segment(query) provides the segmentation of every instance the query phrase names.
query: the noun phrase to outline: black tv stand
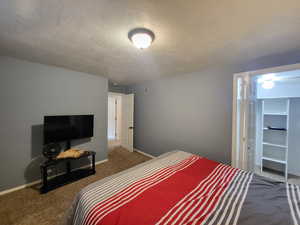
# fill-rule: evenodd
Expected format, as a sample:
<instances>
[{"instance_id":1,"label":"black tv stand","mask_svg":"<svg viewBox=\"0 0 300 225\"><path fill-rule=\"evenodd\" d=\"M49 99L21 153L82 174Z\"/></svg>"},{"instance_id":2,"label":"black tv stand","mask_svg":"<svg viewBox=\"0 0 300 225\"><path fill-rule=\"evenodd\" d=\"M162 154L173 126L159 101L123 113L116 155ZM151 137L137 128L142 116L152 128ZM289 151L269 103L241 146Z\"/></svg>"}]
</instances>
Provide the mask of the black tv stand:
<instances>
[{"instance_id":1,"label":"black tv stand","mask_svg":"<svg viewBox=\"0 0 300 225\"><path fill-rule=\"evenodd\" d=\"M71 140L67 140L66 143L66 150L69 150L71 147Z\"/></svg>"},{"instance_id":2,"label":"black tv stand","mask_svg":"<svg viewBox=\"0 0 300 225\"><path fill-rule=\"evenodd\" d=\"M48 160L46 161L40 165L42 181L42 187L40 188L40 192L42 193L46 193L49 191L80 179L96 173L95 166L95 155L96 153L92 151L89 151L85 153L85 154L78 158L56 159L52 160ZM92 161L90 167L84 168L77 168L73 170L71 170L71 162L75 161L82 158L88 157L90 156L92 157ZM56 168L59 163L65 163L66 167L66 172L62 174L55 176L51 178L48 178L48 168L51 167L55 166Z\"/></svg>"}]
</instances>

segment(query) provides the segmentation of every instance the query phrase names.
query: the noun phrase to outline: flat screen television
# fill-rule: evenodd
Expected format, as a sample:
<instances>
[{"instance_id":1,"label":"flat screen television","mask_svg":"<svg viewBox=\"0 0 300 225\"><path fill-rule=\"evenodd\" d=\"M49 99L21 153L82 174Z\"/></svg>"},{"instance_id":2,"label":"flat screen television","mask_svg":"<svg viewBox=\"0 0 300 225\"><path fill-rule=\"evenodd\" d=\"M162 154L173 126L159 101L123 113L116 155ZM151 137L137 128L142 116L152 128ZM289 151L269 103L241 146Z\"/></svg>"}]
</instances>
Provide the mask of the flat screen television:
<instances>
[{"instance_id":1,"label":"flat screen television","mask_svg":"<svg viewBox=\"0 0 300 225\"><path fill-rule=\"evenodd\" d=\"M55 143L66 141L70 141L74 139L88 138L93 136L94 119L94 115L65 115L61 116L44 116L44 144Z\"/></svg>"}]
</instances>

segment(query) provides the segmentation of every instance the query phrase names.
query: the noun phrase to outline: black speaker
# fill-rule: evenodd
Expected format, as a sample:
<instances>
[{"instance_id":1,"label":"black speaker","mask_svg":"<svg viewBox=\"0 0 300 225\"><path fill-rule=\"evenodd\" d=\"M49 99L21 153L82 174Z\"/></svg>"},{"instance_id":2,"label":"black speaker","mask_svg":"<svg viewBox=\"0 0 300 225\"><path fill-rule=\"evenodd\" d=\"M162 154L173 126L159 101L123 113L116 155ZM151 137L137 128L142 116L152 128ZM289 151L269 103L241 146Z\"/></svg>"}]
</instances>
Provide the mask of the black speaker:
<instances>
[{"instance_id":1,"label":"black speaker","mask_svg":"<svg viewBox=\"0 0 300 225\"><path fill-rule=\"evenodd\" d=\"M61 146L57 143L50 143L46 145L44 145L43 151L43 155L47 158L51 160L55 159L58 154L59 154L61 150Z\"/></svg>"}]
</instances>

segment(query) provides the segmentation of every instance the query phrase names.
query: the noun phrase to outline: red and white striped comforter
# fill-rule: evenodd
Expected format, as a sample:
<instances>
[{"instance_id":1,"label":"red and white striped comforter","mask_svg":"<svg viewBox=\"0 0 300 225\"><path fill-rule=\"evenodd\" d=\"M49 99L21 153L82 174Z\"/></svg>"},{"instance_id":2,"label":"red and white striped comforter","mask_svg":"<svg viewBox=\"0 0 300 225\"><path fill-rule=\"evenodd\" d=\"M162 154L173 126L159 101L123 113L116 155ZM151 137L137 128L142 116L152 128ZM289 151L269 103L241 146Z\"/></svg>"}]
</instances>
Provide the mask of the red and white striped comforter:
<instances>
[{"instance_id":1,"label":"red and white striped comforter","mask_svg":"<svg viewBox=\"0 0 300 225\"><path fill-rule=\"evenodd\" d=\"M112 177L97 182L88 186L81 191L76 198L68 216L68 225L111 225L124 224L128 225L169 224L207 224L211 225L226 224L280 224L281 220L285 224L297 224L298 220L292 217L291 208L299 209L299 201L294 205L290 204L286 190L291 190L287 185L281 184L275 188L279 194L272 201L273 195L265 201L266 192L271 192L275 182L258 177L250 173L185 152L176 151ZM260 209L263 199L262 205L267 204L266 212L262 213ZM265 220L268 214L273 215L269 220ZM273 214L280 213L280 219Z\"/></svg>"}]
</instances>

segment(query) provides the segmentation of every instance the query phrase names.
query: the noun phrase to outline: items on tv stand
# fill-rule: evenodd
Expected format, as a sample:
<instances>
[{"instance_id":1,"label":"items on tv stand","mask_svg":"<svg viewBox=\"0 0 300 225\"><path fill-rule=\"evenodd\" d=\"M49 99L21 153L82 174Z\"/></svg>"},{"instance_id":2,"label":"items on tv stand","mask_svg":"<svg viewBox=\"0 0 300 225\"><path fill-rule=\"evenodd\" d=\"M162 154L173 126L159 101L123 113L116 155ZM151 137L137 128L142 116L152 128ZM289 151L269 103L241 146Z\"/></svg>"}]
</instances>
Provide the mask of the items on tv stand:
<instances>
[{"instance_id":1,"label":"items on tv stand","mask_svg":"<svg viewBox=\"0 0 300 225\"><path fill-rule=\"evenodd\" d=\"M42 181L42 187L40 188L40 192L42 193L46 193L49 191L64 185L96 173L95 168L95 157L96 153L92 151L87 151L86 153L81 156L77 158L72 158L58 159L48 160L43 163L40 165ZM90 167L84 168L76 168L72 170L71 169L71 163L83 158L89 157L91 156L92 157L92 161ZM51 167L56 167L62 163L65 164L66 172L60 175L49 178L48 175L48 169Z\"/></svg>"}]
</instances>

